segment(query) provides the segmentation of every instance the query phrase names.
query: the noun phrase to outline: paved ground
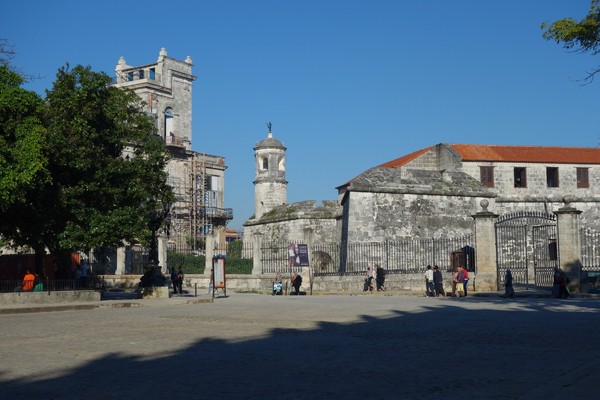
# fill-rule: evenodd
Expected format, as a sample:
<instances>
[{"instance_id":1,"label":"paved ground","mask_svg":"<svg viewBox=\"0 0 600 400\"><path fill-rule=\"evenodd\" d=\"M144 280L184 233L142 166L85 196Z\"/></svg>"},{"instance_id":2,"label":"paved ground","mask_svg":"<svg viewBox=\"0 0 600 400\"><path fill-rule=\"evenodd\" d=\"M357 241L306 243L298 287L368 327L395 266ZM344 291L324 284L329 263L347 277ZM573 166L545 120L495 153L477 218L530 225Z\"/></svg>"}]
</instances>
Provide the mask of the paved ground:
<instances>
[{"instance_id":1,"label":"paved ground","mask_svg":"<svg viewBox=\"0 0 600 400\"><path fill-rule=\"evenodd\" d=\"M298 399L600 399L600 301L592 299L559 300L544 298L503 299L497 296L460 299L442 299L408 296L370 295L348 296L277 296L234 293L210 303L208 298L177 298L166 300L136 300L118 299L102 302L102 307L50 312L0 314L0 399L165 399L262 399L273 398Z\"/></svg>"}]
</instances>

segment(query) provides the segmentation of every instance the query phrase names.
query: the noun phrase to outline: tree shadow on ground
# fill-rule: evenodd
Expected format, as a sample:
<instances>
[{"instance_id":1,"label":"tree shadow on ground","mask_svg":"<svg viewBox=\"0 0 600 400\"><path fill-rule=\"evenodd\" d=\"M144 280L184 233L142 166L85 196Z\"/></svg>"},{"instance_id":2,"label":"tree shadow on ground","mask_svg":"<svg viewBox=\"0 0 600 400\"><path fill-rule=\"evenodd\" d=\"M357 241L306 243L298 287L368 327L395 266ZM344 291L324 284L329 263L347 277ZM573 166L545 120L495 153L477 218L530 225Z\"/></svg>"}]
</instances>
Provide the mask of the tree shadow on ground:
<instances>
[{"instance_id":1,"label":"tree shadow on ground","mask_svg":"<svg viewBox=\"0 0 600 400\"><path fill-rule=\"evenodd\" d=\"M435 300L414 312L392 308L386 316L363 315L355 322L318 322L314 329L272 328L268 335L241 340L203 338L184 348L173 351L166 348L159 356L145 357L111 353L68 371L57 371L57 376L7 380L5 374L0 375L0 398L65 399L139 399L188 398L259 399L274 398L297 399L440 399L478 398L497 399L529 398L528 394L559 378L572 369L598 359L597 333L600 329L600 302L573 301L569 303L544 299L513 300L491 299ZM503 309L481 307L482 302L492 304L503 303ZM561 356L567 347L569 356ZM5 365L0 370L11 369Z\"/></svg>"}]
</instances>

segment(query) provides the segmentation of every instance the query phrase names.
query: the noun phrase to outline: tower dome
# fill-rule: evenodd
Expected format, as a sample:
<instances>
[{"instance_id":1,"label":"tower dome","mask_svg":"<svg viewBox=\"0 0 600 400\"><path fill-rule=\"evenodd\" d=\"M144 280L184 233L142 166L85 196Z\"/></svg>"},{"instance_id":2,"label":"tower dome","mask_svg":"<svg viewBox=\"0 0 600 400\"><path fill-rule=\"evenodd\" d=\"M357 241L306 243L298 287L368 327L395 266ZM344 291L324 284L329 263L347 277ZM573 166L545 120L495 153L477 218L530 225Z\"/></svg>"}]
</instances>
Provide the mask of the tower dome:
<instances>
[{"instance_id":1,"label":"tower dome","mask_svg":"<svg viewBox=\"0 0 600 400\"><path fill-rule=\"evenodd\" d=\"M282 143L273 137L271 130L271 124L266 124L269 128L268 136L256 144L254 148L255 162L255 218L259 219L266 213L278 206L286 204L287 198L287 183L285 174L286 148Z\"/></svg>"}]
</instances>

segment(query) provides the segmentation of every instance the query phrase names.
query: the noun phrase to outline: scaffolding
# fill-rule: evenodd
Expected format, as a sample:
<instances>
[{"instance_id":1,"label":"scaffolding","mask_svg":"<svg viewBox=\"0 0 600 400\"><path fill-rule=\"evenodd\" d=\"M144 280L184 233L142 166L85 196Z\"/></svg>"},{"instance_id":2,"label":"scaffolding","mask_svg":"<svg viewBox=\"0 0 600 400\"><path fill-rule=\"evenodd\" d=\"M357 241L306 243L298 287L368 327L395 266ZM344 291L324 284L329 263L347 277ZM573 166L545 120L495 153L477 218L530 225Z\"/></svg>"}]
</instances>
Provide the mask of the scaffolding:
<instances>
[{"instance_id":1,"label":"scaffolding","mask_svg":"<svg viewBox=\"0 0 600 400\"><path fill-rule=\"evenodd\" d=\"M217 172L225 170L223 158L195 152L187 152L189 156L184 160L179 160L170 168L168 182L173 189L176 201L171 210L168 244L170 250L183 253L204 254L206 240L206 236L215 236L218 243L225 241L225 230L227 222L233 218L232 210L223 208L223 188L219 186Z\"/></svg>"}]
</instances>

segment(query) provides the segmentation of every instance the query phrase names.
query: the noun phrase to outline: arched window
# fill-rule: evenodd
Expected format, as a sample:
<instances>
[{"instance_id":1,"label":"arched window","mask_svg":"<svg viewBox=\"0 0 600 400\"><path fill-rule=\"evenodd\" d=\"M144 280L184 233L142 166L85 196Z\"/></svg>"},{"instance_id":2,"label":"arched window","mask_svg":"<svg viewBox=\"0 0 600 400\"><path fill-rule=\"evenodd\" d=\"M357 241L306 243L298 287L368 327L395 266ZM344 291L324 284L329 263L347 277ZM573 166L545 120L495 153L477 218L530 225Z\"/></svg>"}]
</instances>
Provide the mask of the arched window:
<instances>
[{"instance_id":1,"label":"arched window","mask_svg":"<svg viewBox=\"0 0 600 400\"><path fill-rule=\"evenodd\" d=\"M268 159L267 157L263 157L261 160L261 167L263 170L267 170L268 168Z\"/></svg>"},{"instance_id":2,"label":"arched window","mask_svg":"<svg viewBox=\"0 0 600 400\"><path fill-rule=\"evenodd\" d=\"M174 135L173 128L173 122L174 116L173 111L170 107L166 109L165 110L164 114L165 118L164 127L165 127L164 134L164 140L169 140L166 138L173 137Z\"/></svg>"}]
</instances>

